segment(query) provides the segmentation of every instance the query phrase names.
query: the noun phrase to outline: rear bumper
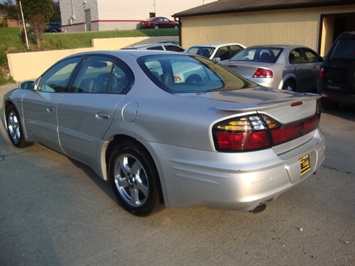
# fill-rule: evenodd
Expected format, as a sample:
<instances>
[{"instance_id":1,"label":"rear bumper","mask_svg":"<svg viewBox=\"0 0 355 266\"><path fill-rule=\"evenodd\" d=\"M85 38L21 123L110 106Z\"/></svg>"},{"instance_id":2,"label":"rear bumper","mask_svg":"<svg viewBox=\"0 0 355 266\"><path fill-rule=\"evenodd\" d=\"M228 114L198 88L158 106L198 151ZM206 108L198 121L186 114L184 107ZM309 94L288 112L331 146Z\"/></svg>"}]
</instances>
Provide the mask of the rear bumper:
<instances>
[{"instance_id":1,"label":"rear bumper","mask_svg":"<svg viewBox=\"0 0 355 266\"><path fill-rule=\"evenodd\" d=\"M155 162L161 162L157 166L160 176L165 204L169 207L179 207L202 206L233 209L245 211L252 210L260 204L276 199L280 195L303 181L316 172L325 158L325 141L324 136L320 129L317 129L309 140L303 144L281 155L277 155L273 149L246 153L226 153L199 151L154 144L154 149L160 155L154 154L160 159L155 158ZM310 170L301 176L301 167L300 160L304 155L309 155Z\"/></svg>"},{"instance_id":2,"label":"rear bumper","mask_svg":"<svg viewBox=\"0 0 355 266\"><path fill-rule=\"evenodd\" d=\"M329 102L339 103L344 104L348 104L355 105L355 94L345 94L329 92L324 92L322 93L321 94L322 98Z\"/></svg>"},{"instance_id":3,"label":"rear bumper","mask_svg":"<svg viewBox=\"0 0 355 266\"><path fill-rule=\"evenodd\" d=\"M325 81L322 79L318 79L317 82L317 91L322 97L322 99L327 101L328 102L338 103L345 104L349 104L354 105L355 103L355 88L349 88L344 85L330 85Z\"/></svg>"}]
</instances>

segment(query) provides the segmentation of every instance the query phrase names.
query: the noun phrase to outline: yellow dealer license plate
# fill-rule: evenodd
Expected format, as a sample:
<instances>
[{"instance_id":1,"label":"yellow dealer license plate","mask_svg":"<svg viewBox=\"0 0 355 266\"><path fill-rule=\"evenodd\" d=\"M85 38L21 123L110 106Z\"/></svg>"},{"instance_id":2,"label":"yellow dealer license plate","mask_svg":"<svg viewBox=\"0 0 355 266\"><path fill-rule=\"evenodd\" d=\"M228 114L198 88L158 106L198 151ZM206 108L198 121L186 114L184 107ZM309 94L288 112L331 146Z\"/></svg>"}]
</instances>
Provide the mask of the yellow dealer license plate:
<instances>
[{"instance_id":1,"label":"yellow dealer license plate","mask_svg":"<svg viewBox=\"0 0 355 266\"><path fill-rule=\"evenodd\" d=\"M310 159L309 154L308 154L304 156L300 158L299 157L300 167L301 165L301 170L300 172L301 176L310 171L311 170Z\"/></svg>"}]
</instances>

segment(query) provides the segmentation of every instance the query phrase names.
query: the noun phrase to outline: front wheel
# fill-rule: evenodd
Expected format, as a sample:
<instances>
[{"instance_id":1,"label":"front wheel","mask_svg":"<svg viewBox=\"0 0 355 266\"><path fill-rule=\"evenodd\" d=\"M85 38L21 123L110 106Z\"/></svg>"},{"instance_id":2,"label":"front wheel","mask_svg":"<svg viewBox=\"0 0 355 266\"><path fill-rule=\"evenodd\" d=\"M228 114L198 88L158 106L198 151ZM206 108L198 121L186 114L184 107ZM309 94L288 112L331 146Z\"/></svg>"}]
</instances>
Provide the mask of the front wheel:
<instances>
[{"instance_id":1,"label":"front wheel","mask_svg":"<svg viewBox=\"0 0 355 266\"><path fill-rule=\"evenodd\" d=\"M138 145L130 141L124 141L115 147L110 157L109 166L109 171L111 186L120 204L124 209L133 214L139 216L147 216L159 208L159 197L157 181L158 179L158 175L153 161L148 153Z\"/></svg>"},{"instance_id":2,"label":"front wheel","mask_svg":"<svg viewBox=\"0 0 355 266\"><path fill-rule=\"evenodd\" d=\"M34 143L27 142L24 137L23 131L20 120L20 117L17 110L16 109L12 104L6 111L6 118L7 132L11 141L13 145L20 148L28 146L33 144Z\"/></svg>"}]
</instances>

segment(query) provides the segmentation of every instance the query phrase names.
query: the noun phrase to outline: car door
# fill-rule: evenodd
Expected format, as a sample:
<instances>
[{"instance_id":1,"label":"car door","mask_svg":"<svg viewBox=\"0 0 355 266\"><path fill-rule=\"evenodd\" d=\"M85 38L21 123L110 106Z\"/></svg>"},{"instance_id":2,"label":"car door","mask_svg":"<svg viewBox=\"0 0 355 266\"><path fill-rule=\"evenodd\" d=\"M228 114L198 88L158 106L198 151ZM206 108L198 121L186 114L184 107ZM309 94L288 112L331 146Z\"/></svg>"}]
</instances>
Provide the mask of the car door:
<instances>
[{"instance_id":1,"label":"car door","mask_svg":"<svg viewBox=\"0 0 355 266\"><path fill-rule=\"evenodd\" d=\"M93 166L98 161L97 157L100 156L99 147L101 147L104 135L112 123L116 107L123 98L133 82L133 75L128 67L123 62L119 61L112 57L97 55L92 55L86 59L70 87L70 93L63 95L58 105L58 120L60 141L63 148L67 155L78 160Z\"/></svg>"},{"instance_id":2,"label":"car door","mask_svg":"<svg viewBox=\"0 0 355 266\"><path fill-rule=\"evenodd\" d=\"M308 91L314 89L312 88L313 80L313 72L312 65L308 63L301 48L298 48L291 50L288 57L289 63L288 72L295 76L297 81L297 91Z\"/></svg>"},{"instance_id":3,"label":"car door","mask_svg":"<svg viewBox=\"0 0 355 266\"><path fill-rule=\"evenodd\" d=\"M28 134L29 138L52 148L58 151L62 152L58 137L57 126L57 105L67 88L73 71L83 57L75 57L58 62L40 77L36 90L28 91L24 100L23 98L24 121L27 134Z\"/></svg>"},{"instance_id":4,"label":"car door","mask_svg":"<svg viewBox=\"0 0 355 266\"><path fill-rule=\"evenodd\" d=\"M302 48L302 50L304 54L307 61L307 63L311 72L310 84L311 88L311 89L315 90L317 85L317 79L319 74L321 63L322 65L323 60L320 55L319 55L315 52L312 50L308 48Z\"/></svg>"}]
</instances>

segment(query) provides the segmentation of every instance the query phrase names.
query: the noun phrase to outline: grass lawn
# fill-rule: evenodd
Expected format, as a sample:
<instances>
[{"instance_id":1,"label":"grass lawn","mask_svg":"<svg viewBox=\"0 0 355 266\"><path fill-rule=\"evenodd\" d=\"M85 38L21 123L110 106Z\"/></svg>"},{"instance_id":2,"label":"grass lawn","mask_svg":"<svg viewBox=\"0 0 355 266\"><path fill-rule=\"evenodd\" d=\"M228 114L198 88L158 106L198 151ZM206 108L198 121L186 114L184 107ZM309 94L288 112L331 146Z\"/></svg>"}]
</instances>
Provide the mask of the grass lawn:
<instances>
[{"instance_id":1,"label":"grass lawn","mask_svg":"<svg viewBox=\"0 0 355 266\"><path fill-rule=\"evenodd\" d=\"M177 29L161 29L157 30L151 29L145 30L123 30L109 31L91 32L69 33L43 33L41 40L41 51L48 50L69 49L91 47L91 40L95 38L107 38L130 37L153 36L178 36L179 32ZM14 28L0 27L0 85L14 81L10 75L9 77L9 72L6 55L9 53L27 52L26 46L22 42L21 33L19 28ZM35 39L33 35L29 34L28 36L30 51L38 51L35 43Z\"/></svg>"}]
</instances>

